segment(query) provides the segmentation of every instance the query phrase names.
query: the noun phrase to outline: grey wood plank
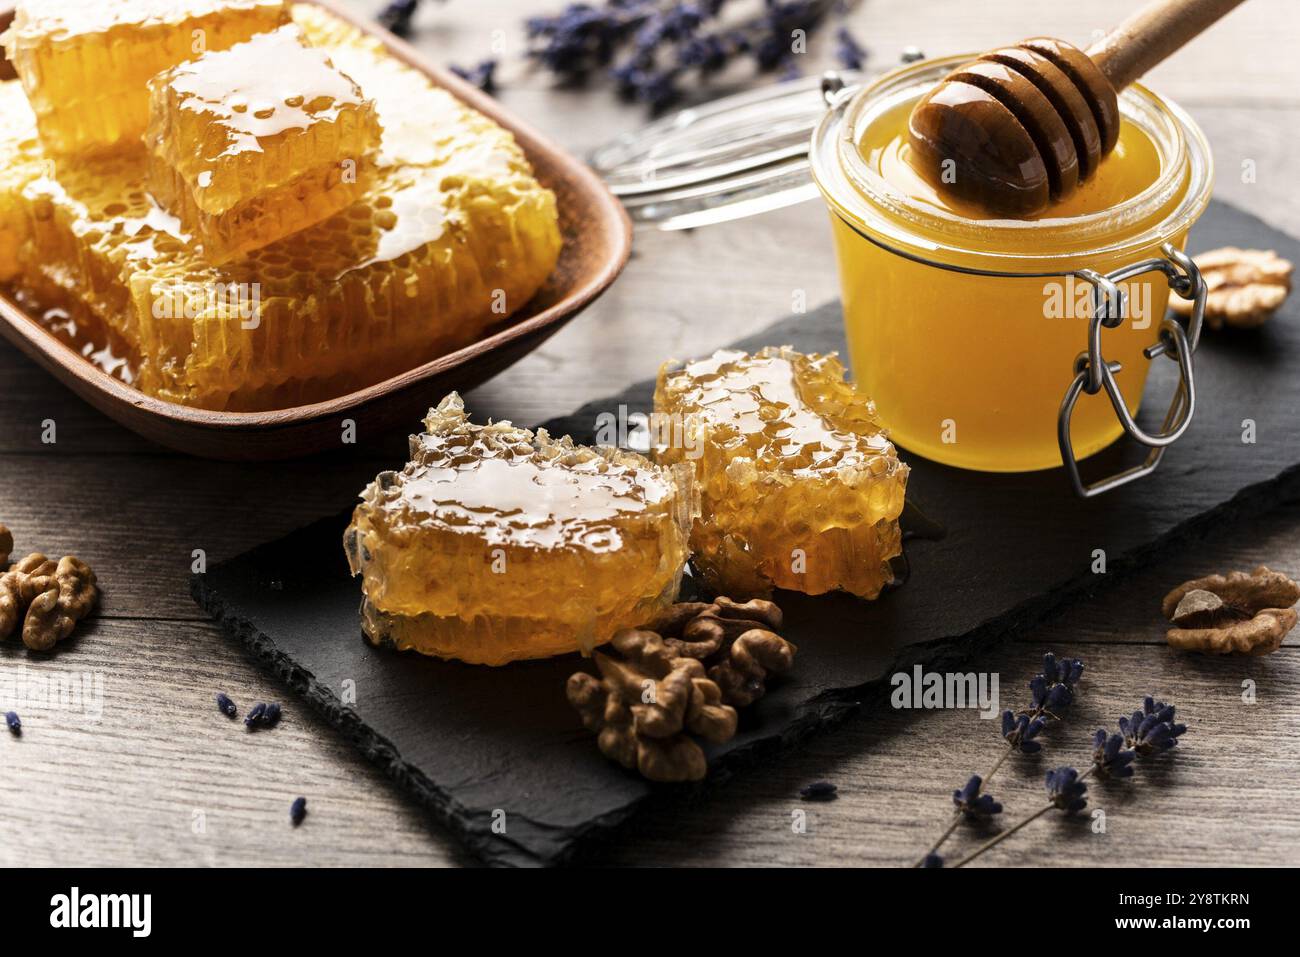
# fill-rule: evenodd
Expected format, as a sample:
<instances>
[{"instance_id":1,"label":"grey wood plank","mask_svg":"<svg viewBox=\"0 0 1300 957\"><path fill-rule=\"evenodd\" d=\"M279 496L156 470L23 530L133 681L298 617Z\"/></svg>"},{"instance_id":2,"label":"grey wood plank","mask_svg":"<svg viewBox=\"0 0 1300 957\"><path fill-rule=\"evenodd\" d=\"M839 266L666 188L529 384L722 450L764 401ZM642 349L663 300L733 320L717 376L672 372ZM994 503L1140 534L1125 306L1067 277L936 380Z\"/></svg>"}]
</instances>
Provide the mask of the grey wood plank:
<instances>
[{"instance_id":1,"label":"grey wood plank","mask_svg":"<svg viewBox=\"0 0 1300 957\"><path fill-rule=\"evenodd\" d=\"M1063 632L1008 646L975 667L998 674L1005 706L1024 700L1023 684L1038 670L1044 650L1083 657L1088 668L1081 691L1065 722L1052 731L1040 759L1014 757L994 778L989 789L1006 807L1007 824L1042 805L1042 773L1060 764L1087 765L1092 731L1140 705L1142 696L1151 692L1175 704L1190 729L1177 751L1141 768L1133 782L1089 787L1093 806L1106 810L1106 833L1093 834L1089 817L1067 822L1054 813L987 854L985 863L1003 866L1300 865L1300 816L1293 754L1282 743L1300 724L1300 654L1292 647L1266 659L1186 660L1164 647L1090 644ZM948 824L951 791L973 773L986 773L1002 748L997 728L971 711L895 711L885 705L832 734L813 739L784 761L735 779L711 801L648 815L601 858L604 862L629 865L897 866L912 863ZM826 804L800 801L798 788L818 778L837 783L840 797ZM945 852L969 850L988 832L958 833ZM1241 682L1255 681L1257 704L1243 704ZM793 811L806 812L807 833L792 831Z\"/></svg>"},{"instance_id":2,"label":"grey wood plank","mask_svg":"<svg viewBox=\"0 0 1300 957\"><path fill-rule=\"evenodd\" d=\"M207 624L100 619L52 656L33 659L12 643L0 644L0 710L17 709L24 723L22 737L0 734L0 798L7 811L0 818L0 866L115 865L255 866L311 863L334 866L437 864L462 862L458 851L376 771L359 758L351 747ZM245 711L257 701L281 701L285 714L276 729L251 733L216 710L215 693L227 692ZM307 797L309 816L300 828L289 826L289 804L299 795Z\"/></svg>"},{"instance_id":3,"label":"grey wood plank","mask_svg":"<svg viewBox=\"0 0 1300 957\"><path fill-rule=\"evenodd\" d=\"M0 456L0 520L13 530L18 555L38 550L52 555L77 554L96 569L104 591L102 614L110 617L204 619L189 597L188 578L197 548L209 564L233 556L255 545L347 507L378 471L403 461L405 452L395 449L385 458L340 455L292 463L220 463L177 457L122 456L52 457L25 455Z\"/></svg>"}]
</instances>

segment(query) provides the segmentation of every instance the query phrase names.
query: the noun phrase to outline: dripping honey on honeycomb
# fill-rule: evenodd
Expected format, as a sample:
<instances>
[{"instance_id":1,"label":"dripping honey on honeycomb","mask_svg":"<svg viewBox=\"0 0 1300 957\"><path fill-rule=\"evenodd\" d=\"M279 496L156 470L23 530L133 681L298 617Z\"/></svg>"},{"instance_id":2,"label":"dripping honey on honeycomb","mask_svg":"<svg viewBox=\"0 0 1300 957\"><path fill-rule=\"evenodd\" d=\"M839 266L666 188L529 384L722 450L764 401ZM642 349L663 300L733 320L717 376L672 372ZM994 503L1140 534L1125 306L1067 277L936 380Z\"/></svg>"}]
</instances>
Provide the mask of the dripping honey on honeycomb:
<instances>
[{"instance_id":1,"label":"dripping honey on honeycomb","mask_svg":"<svg viewBox=\"0 0 1300 957\"><path fill-rule=\"evenodd\" d=\"M200 241L207 259L217 263L264 246L325 219L363 197L371 160L381 139L375 107L351 78L335 68L324 51L306 46L297 26L288 26L172 68L150 80L151 110L145 141L149 151L149 187L156 201L178 216L185 231Z\"/></svg>"},{"instance_id":2,"label":"dripping honey on honeycomb","mask_svg":"<svg viewBox=\"0 0 1300 957\"><path fill-rule=\"evenodd\" d=\"M140 143L69 160L49 157L31 109L21 106L25 98L17 82L0 83L0 143L7 160L0 168L0 282L39 290L42 301L53 291L82 306L132 349L135 387L166 400L202 408L241 411L279 408L313 402L362 388L474 342L533 297L556 265L562 243L554 195L538 183L514 136L388 54L383 45L314 5L295 5L291 11L307 42L318 49L372 101L383 130L359 199L310 227L222 262L213 262L186 223L159 203L150 190L149 151Z\"/></svg>"},{"instance_id":3,"label":"dripping honey on honeycomb","mask_svg":"<svg viewBox=\"0 0 1300 957\"><path fill-rule=\"evenodd\" d=\"M687 535L696 508L690 468L657 466L638 455L610 448L591 449L502 422L481 426L469 422L460 397L453 392L429 413L423 434L411 439L411 461L402 471L381 473L366 490L343 539L350 566L363 579L363 629L372 642L473 663L495 665L596 647L618 630L649 620L675 599L687 554Z\"/></svg>"},{"instance_id":4,"label":"dripping honey on honeycomb","mask_svg":"<svg viewBox=\"0 0 1300 957\"><path fill-rule=\"evenodd\" d=\"M149 99L147 83L157 73L209 50L220 50L289 21L289 7L281 0L18 0L12 25L0 40L23 85L34 110L46 150L56 154L73 154L134 144L145 131Z\"/></svg>"},{"instance_id":5,"label":"dripping honey on honeycomb","mask_svg":"<svg viewBox=\"0 0 1300 957\"><path fill-rule=\"evenodd\" d=\"M700 489L701 513L690 536L696 566L710 589L739 598L768 595L774 587L818 594L838 589L873 599L892 578L889 562L901 552L900 518L908 473L883 429L872 402L844 380L844 369L834 356L805 355L786 347L765 349L754 355L728 350L688 364L667 363L660 372L655 397L655 416L677 424L662 432L679 436L656 451L661 462L693 464Z\"/></svg>"}]
</instances>

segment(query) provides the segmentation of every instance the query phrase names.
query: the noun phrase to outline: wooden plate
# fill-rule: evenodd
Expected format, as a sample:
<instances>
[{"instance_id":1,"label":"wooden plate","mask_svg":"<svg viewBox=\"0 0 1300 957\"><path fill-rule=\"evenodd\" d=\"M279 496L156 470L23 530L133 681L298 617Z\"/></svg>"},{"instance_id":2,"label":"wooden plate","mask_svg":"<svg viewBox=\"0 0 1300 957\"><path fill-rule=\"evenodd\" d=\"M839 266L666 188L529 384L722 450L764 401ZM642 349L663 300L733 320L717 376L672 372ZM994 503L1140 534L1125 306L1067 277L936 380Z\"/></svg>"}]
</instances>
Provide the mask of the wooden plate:
<instances>
[{"instance_id":1,"label":"wooden plate","mask_svg":"<svg viewBox=\"0 0 1300 957\"><path fill-rule=\"evenodd\" d=\"M471 345L362 390L319 403L260 413L218 412L189 408L147 396L105 373L49 333L11 299L0 292L0 333L90 404L129 429L173 449L200 456L236 460L258 460L292 458L338 447L342 419L354 420L361 435L415 425L431 405L452 389L466 391L499 373L537 347L596 298L611 284L627 262L631 246L631 225L621 206L591 170L500 107L495 100L420 56L410 45L327 0L312 0L384 42L391 53L513 133L527 155L539 180L556 193L564 245L557 266L540 292L500 330ZM0 8L0 32L12 21L13 7ZM0 80L14 77L0 50Z\"/></svg>"}]
</instances>

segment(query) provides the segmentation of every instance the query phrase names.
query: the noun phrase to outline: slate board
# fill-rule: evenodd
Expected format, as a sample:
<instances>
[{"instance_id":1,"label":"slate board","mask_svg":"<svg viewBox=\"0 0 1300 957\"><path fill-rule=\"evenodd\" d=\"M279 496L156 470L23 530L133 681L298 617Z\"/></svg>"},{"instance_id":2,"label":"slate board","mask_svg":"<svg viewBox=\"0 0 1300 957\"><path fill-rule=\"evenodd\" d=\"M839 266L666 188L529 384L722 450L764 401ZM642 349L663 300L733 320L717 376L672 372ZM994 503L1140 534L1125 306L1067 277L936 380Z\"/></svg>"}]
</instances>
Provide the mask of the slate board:
<instances>
[{"instance_id":1,"label":"slate board","mask_svg":"<svg viewBox=\"0 0 1300 957\"><path fill-rule=\"evenodd\" d=\"M589 839L604 836L644 804L702 795L739 764L770 759L779 747L843 717L864 701L884 697L887 676L918 663L941 670L966 659L981 646L1030 625L1061 604L1099 589L1173 544L1208 527L1300 495L1300 296L1294 296L1268 325L1254 332L1204 336L1197 359L1198 407L1194 423L1154 476L1092 501L1077 500L1061 470L1008 476L963 472L905 455L912 469L908 496L948 530L945 538L910 543L911 581L872 604L849 598L781 595L789 635L800 647L796 671L744 716L736 739L711 751L711 781L695 786L653 786L602 758L564 699L564 681L583 662L576 656L488 669L374 649L363 641L358 625L359 584L348 577L340 543L347 513L326 519L194 577L191 588L199 604L448 826L484 861L498 865L554 864L570 858ZM1240 210L1215 202L1194 234L1193 251L1222 245L1267 248L1300 263L1300 244ZM810 352L843 349L839 305L833 302L805 316L783 320L736 345L748 349L785 342ZM597 413L625 404L633 411L650 409L653 384L645 382L548 424L549 430L589 441ZM1148 384L1148 421L1166 406L1175 380L1173 362L1158 361ZM1140 451L1123 442L1089 461L1084 473L1141 458ZM1105 549L1108 573L1100 577L1091 571L1094 549ZM1242 420L1257 422L1257 444L1242 444ZM347 679L355 682L356 704L344 707L340 695ZM494 812L504 812L505 834L493 833Z\"/></svg>"}]
</instances>

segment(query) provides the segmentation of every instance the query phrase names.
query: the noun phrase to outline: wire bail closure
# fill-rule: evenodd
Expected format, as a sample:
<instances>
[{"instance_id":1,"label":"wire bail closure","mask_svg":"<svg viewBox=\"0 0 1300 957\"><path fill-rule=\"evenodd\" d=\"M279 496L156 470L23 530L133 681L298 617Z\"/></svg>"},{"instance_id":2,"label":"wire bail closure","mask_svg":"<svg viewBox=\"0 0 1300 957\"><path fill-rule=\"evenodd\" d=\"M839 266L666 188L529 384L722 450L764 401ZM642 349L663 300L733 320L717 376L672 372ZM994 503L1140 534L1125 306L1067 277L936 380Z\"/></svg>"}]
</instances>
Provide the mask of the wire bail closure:
<instances>
[{"instance_id":1,"label":"wire bail closure","mask_svg":"<svg viewBox=\"0 0 1300 957\"><path fill-rule=\"evenodd\" d=\"M1082 269L1072 274L1092 286L1092 313L1089 325L1087 349L1076 357L1073 380L1065 393L1058 418L1058 438L1062 459L1076 493L1083 498L1095 497L1150 474L1159 464L1166 448L1186 432L1195 410L1195 389L1193 355L1199 343L1207 291L1204 281L1191 258L1167 242L1160 247L1165 258L1155 258L1135 263L1105 275ZM1127 317L1127 298L1119 284L1140 275L1158 271L1164 274L1173 293L1193 301L1192 313L1186 325L1168 316L1161 321L1159 341L1143 351L1148 361L1164 355L1177 362L1180 373L1179 384L1159 432L1149 435L1134 421L1115 376L1123 368L1119 362L1107 362L1101 350L1101 330L1119 327ZM1104 389L1123 428L1130 437L1151 450L1142 464L1085 485L1073 449L1070 431L1072 415L1081 394L1095 395Z\"/></svg>"}]
</instances>

